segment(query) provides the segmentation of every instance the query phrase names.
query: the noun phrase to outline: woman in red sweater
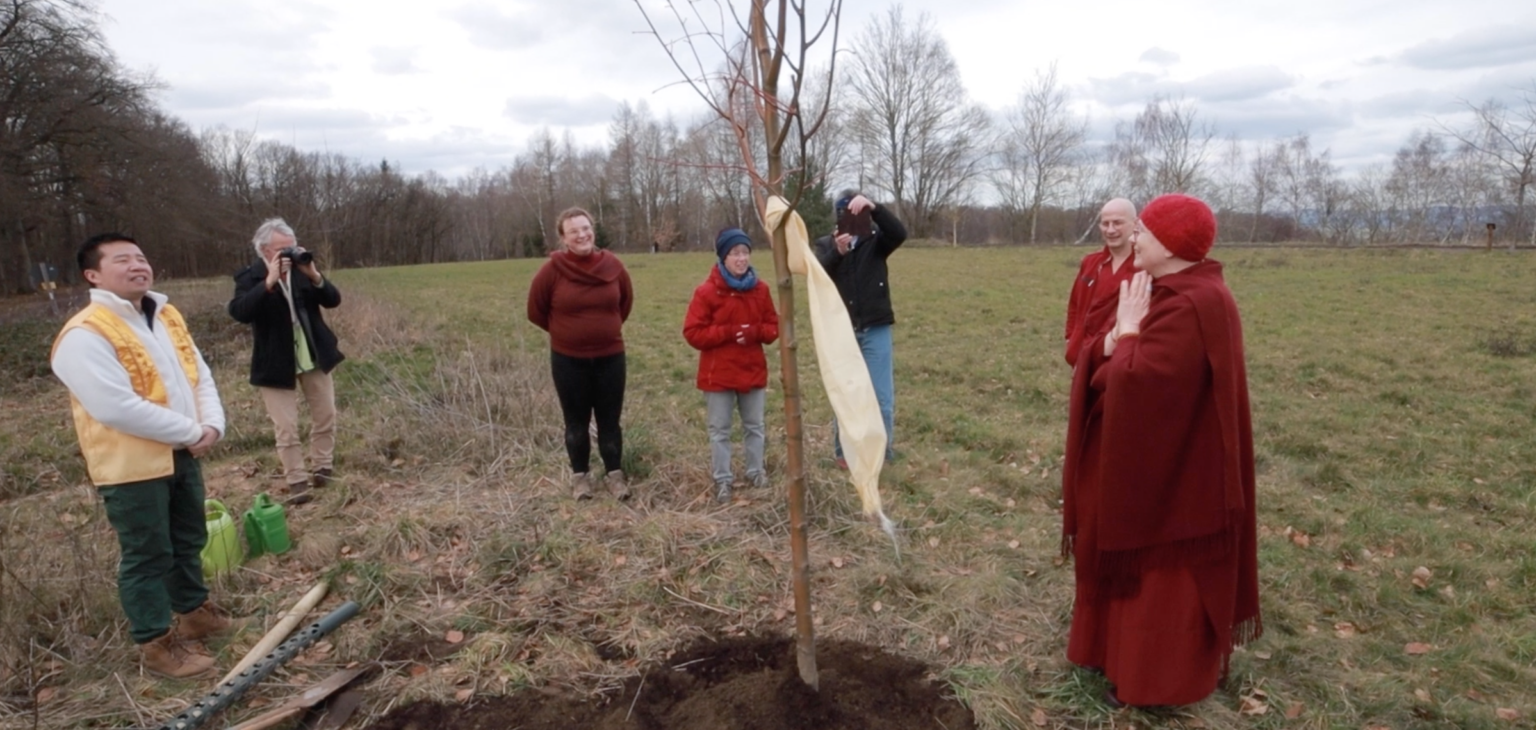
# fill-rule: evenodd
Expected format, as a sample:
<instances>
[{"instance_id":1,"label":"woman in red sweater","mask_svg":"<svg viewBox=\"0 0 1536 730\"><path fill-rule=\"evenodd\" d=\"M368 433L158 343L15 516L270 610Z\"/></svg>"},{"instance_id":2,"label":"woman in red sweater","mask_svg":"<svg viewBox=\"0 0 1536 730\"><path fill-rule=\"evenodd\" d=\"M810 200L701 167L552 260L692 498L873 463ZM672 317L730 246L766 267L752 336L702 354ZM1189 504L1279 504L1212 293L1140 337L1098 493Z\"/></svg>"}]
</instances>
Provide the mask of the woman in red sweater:
<instances>
[{"instance_id":1,"label":"woman in red sweater","mask_svg":"<svg viewBox=\"0 0 1536 730\"><path fill-rule=\"evenodd\" d=\"M717 262L704 282L696 288L686 314L683 332L688 343L700 351L697 385L705 394L708 433L711 445L712 473L718 502L729 501L734 478L731 466L731 438L733 411L739 410L743 426L747 481L757 487L769 484L764 467L765 428L764 421L767 367L762 345L774 342L778 336L778 321L767 283L759 281L750 263L751 240L739 227L722 230L716 240Z\"/></svg>"},{"instance_id":2,"label":"woman in red sweater","mask_svg":"<svg viewBox=\"0 0 1536 730\"><path fill-rule=\"evenodd\" d=\"M563 249L555 251L533 279L528 295L527 318L550 334L552 375L564 418L566 448L572 470L571 483L572 495L576 500L591 499L593 492L590 465L589 425L595 417L598 433L598 450L606 472L605 482L610 493L619 500L629 499L630 491L622 469L622 431L620 425L627 369L621 328L633 308L633 290L627 271L615 255L596 247L591 215L581 208L569 208L561 213L556 222Z\"/></svg>"}]
</instances>

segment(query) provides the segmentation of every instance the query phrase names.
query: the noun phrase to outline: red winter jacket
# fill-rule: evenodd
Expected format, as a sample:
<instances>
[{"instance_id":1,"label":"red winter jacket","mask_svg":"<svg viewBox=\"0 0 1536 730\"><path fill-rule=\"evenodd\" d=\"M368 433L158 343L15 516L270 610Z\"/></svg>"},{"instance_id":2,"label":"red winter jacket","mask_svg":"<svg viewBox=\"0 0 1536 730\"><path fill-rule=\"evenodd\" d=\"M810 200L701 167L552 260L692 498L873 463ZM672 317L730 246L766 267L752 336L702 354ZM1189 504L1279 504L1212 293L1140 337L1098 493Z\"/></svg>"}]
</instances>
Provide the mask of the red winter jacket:
<instances>
[{"instance_id":1,"label":"red winter jacket","mask_svg":"<svg viewBox=\"0 0 1536 730\"><path fill-rule=\"evenodd\" d=\"M778 320L768 285L760 280L754 289L744 292L731 289L715 265L705 281L696 288L686 314L683 333L688 343L700 351L697 387L702 390L716 392L730 391L745 392L767 386L767 365L762 346L778 339ZM746 333L745 344L737 343L737 333L744 329Z\"/></svg>"}]
</instances>

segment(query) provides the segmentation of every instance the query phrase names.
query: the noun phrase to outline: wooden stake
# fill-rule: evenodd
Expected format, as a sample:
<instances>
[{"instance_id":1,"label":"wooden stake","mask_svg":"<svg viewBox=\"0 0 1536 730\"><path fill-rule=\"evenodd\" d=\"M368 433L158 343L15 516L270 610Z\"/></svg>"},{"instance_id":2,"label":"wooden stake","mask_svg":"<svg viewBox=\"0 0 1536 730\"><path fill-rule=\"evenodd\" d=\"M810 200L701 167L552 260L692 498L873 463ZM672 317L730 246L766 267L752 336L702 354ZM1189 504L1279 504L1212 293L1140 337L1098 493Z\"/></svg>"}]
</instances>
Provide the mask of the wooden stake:
<instances>
[{"instance_id":1,"label":"wooden stake","mask_svg":"<svg viewBox=\"0 0 1536 730\"><path fill-rule=\"evenodd\" d=\"M322 582L317 584L286 613L276 625L251 649L231 671L220 680L219 685L228 682L265 656L282 643L299 623L326 595L329 584Z\"/></svg>"}]
</instances>

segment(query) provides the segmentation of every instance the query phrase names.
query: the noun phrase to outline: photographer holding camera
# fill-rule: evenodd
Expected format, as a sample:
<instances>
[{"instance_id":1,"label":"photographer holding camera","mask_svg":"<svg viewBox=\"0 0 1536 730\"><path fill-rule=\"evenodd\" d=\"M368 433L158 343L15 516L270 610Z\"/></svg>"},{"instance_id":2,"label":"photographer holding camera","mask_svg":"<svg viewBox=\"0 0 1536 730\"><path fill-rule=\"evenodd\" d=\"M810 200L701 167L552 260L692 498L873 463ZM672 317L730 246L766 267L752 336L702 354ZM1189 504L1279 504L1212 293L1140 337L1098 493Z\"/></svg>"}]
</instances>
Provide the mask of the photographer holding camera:
<instances>
[{"instance_id":1,"label":"photographer holding camera","mask_svg":"<svg viewBox=\"0 0 1536 730\"><path fill-rule=\"evenodd\" d=\"M311 501L310 487L325 487L332 478L336 411L331 370L344 359L335 336L323 319L321 308L336 308L342 301L338 289L319 272L312 253L299 246L293 229L280 218L264 220L251 240L260 259L235 275L236 292L227 309L234 320L251 325L254 337L250 383L258 388L275 429L277 450L289 492L288 504L301 504ZM306 470L298 429L299 390L310 411L309 464L311 471Z\"/></svg>"}]
</instances>

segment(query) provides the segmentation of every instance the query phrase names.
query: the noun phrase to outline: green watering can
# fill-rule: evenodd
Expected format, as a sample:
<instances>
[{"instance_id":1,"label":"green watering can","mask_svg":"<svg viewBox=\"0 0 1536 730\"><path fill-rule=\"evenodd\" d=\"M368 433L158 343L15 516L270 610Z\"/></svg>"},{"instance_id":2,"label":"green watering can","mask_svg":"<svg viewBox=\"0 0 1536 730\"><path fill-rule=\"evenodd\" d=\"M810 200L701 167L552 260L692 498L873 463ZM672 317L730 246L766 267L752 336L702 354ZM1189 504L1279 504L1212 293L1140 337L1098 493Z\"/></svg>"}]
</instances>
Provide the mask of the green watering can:
<instances>
[{"instance_id":1,"label":"green watering can","mask_svg":"<svg viewBox=\"0 0 1536 730\"><path fill-rule=\"evenodd\" d=\"M205 512L207 540L201 554L202 571L205 577L209 577L231 571L242 563L242 554L237 529L232 515L224 504L218 500L210 499L205 501Z\"/></svg>"},{"instance_id":2,"label":"green watering can","mask_svg":"<svg viewBox=\"0 0 1536 730\"><path fill-rule=\"evenodd\" d=\"M257 494L254 504L244 515L244 526L248 547L248 556L253 558L265 554L281 554L288 551L292 546L287 527L283 505L272 500L267 493Z\"/></svg>"}]
</instances>

